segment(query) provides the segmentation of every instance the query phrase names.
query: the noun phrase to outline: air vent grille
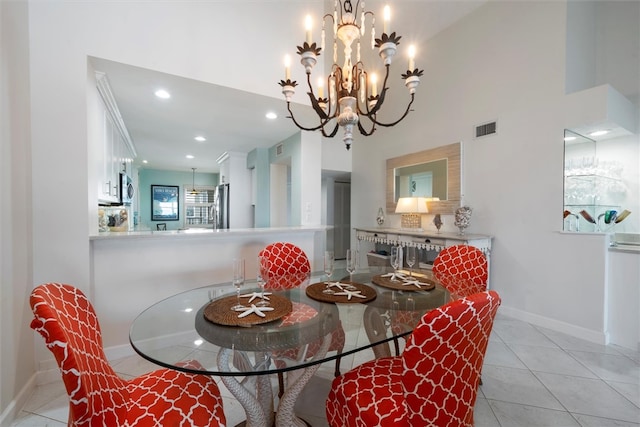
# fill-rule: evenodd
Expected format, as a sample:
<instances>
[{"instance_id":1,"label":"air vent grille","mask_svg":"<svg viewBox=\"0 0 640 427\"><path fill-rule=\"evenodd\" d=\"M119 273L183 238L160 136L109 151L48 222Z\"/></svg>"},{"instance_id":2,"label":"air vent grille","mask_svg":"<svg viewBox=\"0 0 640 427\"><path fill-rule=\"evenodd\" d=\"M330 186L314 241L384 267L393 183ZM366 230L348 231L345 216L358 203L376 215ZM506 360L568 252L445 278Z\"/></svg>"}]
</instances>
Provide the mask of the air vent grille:
<instances>
[{"instance_id":1,"label":"air vent grille","mask_svg":"<svg viewBox=\"0 0 640 427\"><path fill-rule=\"evenodd\" d=\"M283 151L283 144L278 144L276 147L276 156L278 156L282 155Z\"/></svg>"},{"instance_id":2,"label":"air vent grille","mask_svg":"<svg viewBox=\"0 0 640 427\"><path fill-rule=\"evenodd\" d=\"M475 137L477 138L489 135L494 134L497 132L497 122L494 121L476 126L475 133Z\"/></svg>"}]
</instances>

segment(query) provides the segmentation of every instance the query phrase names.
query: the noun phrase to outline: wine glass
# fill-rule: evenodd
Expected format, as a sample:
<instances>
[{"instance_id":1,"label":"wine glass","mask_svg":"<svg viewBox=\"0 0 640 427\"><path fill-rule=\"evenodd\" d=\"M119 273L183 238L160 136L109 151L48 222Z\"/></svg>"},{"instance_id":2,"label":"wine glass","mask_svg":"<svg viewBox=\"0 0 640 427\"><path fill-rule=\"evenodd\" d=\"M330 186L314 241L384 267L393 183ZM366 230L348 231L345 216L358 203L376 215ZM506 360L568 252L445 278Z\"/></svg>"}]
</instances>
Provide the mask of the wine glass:
<instances>
[{"instance_id":1,"label":"wine glass","mask_svg":"<svg viewBox=\"0 0 640 427\"><path fill-rule=\"evenodd\" d=\"M327 276L327 280L325 283L326 287L323 291L323 293L328 294L333 294L334 292L329 285L331 276L333 272L334 266L334 255L333 251L325 251L324 260L324 271Z\"/></svg>"},{"instance_id":2,"label":"wine glass","mask_svg":"<svg viewBox=\"0 0 640 427\"><path fill-rule=\"evenodd\" d=\"M416 261L416 248L413 246L408 246L407 249L407 253L406 260L407 264L409 267L410 276L412 276L412 268Z\"/></svg>"},{"instance_id":3,"label":"wine glass","mask_svg":"<svg viewBox=\"0 0 640 427\"><path fill-rule=\"evenodd\" d=\"M349 274L349 281L353 283L353 274L357 268L357 252L347 248L346 255L346 269ZM350 290L354 290L356 286L350 285L346 287Z\"/></svg>"},{"instance_id":4,"label":"wine glass","mask_svg":"<svg viewBox=\"0 0 640 427\"><path fill-rule=\"evenodd\" d=\"M232 282L236 289L237 299L236 305L232 306L230 310L235 311L245 309L246 307L240 303L240 289L244 283L245 277L245 263L244 259L240 258L241 259L233 259L233 280Z\"/></svg>"},{"instance_id":5,"label":"wine glass","mask_svg":"<svg viewBox=\"0 0 640 427\"><path fill-rule=\"evenodd\" d=\"M266 267L267 260L263 257L259 256L258 259L257 278L256 276L257 283L261 290L261 301L256 304L258 306L268 306L269 302L265 298L265 289L268 279L268 270Z\"/></svg>"},{"instance_id":6,"label":"wine glass","mask_svg":"<svg viewBox=\"0 0 640 427\"><path fill-rule=\"evenodd\" d=\"M399 256L400 258L400 250L398 246L392 246L391 249L390 261L392 268L393 266L394 273L392 277L392 280L397 280L396 277L397 271L399 267L400 263Z\"/></svg>"}]
</instances>

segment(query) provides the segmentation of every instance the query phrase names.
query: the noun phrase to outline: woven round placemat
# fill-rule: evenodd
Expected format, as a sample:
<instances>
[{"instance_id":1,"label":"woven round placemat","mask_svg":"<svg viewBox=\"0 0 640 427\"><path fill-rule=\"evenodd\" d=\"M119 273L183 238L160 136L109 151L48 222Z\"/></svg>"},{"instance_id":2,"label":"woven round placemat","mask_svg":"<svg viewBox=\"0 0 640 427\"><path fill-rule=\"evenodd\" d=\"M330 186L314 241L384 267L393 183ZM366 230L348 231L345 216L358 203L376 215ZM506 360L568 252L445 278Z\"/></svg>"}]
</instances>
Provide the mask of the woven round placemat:
<instances>
[{"instance_id":1,"label":"woven round placemat","mask_svg":"<svg viewBox=\"0 0 640 427\"><path fill-rule=\"evenodd\" d=\"M242 318L238 317L241 311L232 311L231 309L237 302L236 296L232 296L226 297L212 301L205 309L203 313L205 318L210 321L217 324L229 326L248 326L262 324L274 321L280 319L292 311L292 303L289 299L276 295L270 295L269 306L275 309L272 311L264 311L265 317L252 313ZM244 301L243 305L248 306Z\"/></svg>"},{"instance_id":2,"label":"woven round placemat","mask_svg":"<svg viewBox=\"0 0 640 427\"><path fill-rule=\"evenodd\" d=\"M374 300L377 296L376 290L369 286L359 283L341 280L340 283L349 284L357 288L365 298L363 298L352 296L350 300L347 295L324 294L323 291L326 287L324 282L315 283L306 288L306 293L308 297L318 301L332 303L365 303ZM336 292L341 292L335 288L331 288Z\"/></svg>"},{"instance_id":3,"label":"woven round placemat","mask_svg":"<svg viewBox=\"0 0 640 427\"><path fill-rule=\"evenodd\" d=\"M401 280L396 280L394 281L390 280L390 277L384 277L381 275L377 275L372 278L371 282L379 286L395 290L410 291L428 291L434 289L437 283L431 279L424 277L414 277L421 282L420 288L414 285L406 284ZM421 284L423 283L427 286Z\"/></svg>"}]
</instances>

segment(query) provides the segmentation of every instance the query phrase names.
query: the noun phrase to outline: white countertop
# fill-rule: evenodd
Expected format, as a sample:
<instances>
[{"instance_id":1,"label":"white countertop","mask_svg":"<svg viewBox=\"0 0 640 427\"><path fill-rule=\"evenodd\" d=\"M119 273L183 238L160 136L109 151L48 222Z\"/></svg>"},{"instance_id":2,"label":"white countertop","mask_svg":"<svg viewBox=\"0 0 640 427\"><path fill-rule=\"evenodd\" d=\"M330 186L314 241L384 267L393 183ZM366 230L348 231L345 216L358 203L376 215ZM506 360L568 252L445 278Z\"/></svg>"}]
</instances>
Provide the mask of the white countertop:
<instances>
[{"instance_id":1,"label":"white countertop","mask_svg":"<svg viewBox=\"0 0 640 427\"><path fill-rule=\"evenodd\" d=\"M118 232L101 232L98 234L89 236L90 240L134 239L145 238L181 238L200 237L227 238L237 236L256 234L265 234L289 232L315 232L324 231L334 227L323 225L315 226L270 227L258 228L224 229L195 228L179 230L156 231L152 230L140 231Z\"/></svg>"}]
</instances>

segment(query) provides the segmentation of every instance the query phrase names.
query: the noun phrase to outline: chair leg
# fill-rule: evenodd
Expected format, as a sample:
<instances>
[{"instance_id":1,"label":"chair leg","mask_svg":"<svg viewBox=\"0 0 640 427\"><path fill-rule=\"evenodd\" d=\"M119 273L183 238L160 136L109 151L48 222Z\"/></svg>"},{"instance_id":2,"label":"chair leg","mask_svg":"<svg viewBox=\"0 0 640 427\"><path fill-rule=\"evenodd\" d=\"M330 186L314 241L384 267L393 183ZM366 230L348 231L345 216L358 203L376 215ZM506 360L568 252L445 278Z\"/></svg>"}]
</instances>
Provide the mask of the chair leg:
<instances>
[{"instance_id":1,"label":"chair leg","mask_svg":"<svg viewBox=\"0 0 640 427\"><path fill-rule=\"evenodd\" d=\"M396 357L400 355L399 346L399 342L397 337L396 336L393 340L395 349L395 355Z\"/></svg>"},{"instance_id":2,"label":"chair leg","mask_svg":"<svg viewBox=\"0 0 640 427\"><path fill-rule=\"evenodd\" d=\"M341 350L340 352L339 350L337 359L336 359L334 376L336 377L340 376L341 372L340 373L341 355Z\"/></svg>"},{"instance_id":3,"label":"chair leg","mask_svg":"<svg viewBox=\"0 0 640 427\"><path fill-rule=\"evenodd\" d=\"M279 387L278 398L280 398L283 396L285 387L284 384L284 377L282 372L278 372L278 385Z\"/></svg>"}]
</instances>

